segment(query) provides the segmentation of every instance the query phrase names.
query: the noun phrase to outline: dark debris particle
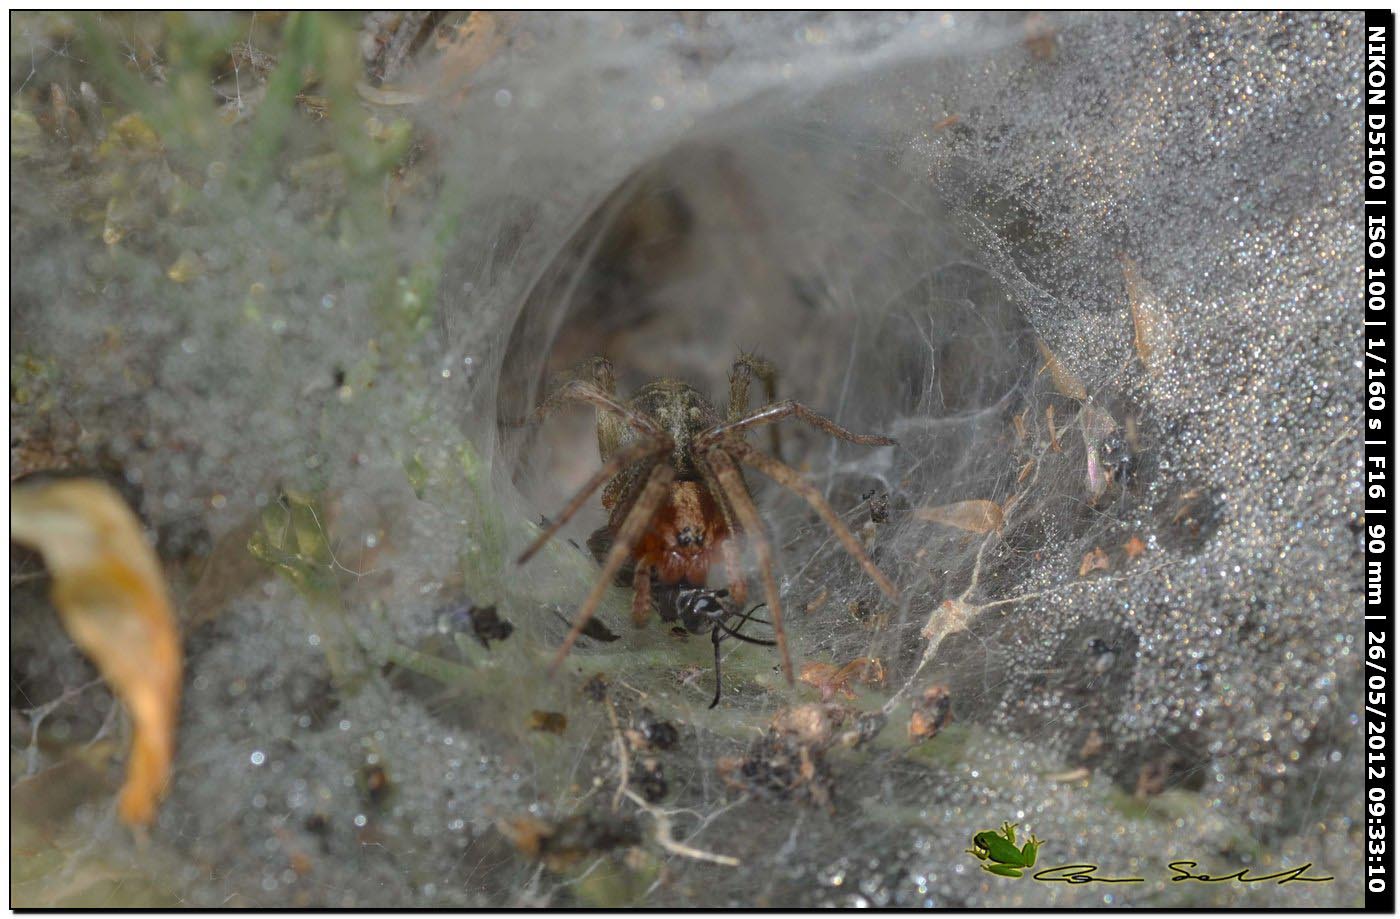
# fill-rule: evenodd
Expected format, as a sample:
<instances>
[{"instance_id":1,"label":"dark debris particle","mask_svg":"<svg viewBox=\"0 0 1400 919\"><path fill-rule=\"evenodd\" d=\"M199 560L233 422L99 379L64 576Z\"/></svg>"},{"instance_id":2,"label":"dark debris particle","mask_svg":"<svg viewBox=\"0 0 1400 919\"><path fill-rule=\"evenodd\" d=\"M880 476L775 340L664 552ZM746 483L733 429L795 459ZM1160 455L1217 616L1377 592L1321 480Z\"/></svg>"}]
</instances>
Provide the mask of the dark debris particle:
<instances>
[{"instance_id":1,"label":"dark debris particle","mask_svg":"<svg viewBox=\"0 0 1400 919\"><path fill-rule=\"evenodd\" d=\"M499 619L495 606L477 607L473 606L470 611L470 615L473 633L484 648L489 648L489 641L504 641L513 633L513 626L510 622Z\"/></svg>"},{"instance_id":2,"label":"dark debris particle","mask_svg":"<svg viewBox=\"0 0 1400 919\"><path fill-rule=\"evenodd\" d=\"M721 758L716 765L719 775L726 785L759 798L774 800L792 800L833 810L833 783L820 748L798 742L790 736L771 730L752 744L746 756Z\"/></svg>"},{"instance_id":3,"label":"dark debris particle","mask_svg":"<svg viewBox=\"0 0 1400 919\"><path fill-rule=\"evenodd\" d=\"M563 734L567 727L567 718L563 713L534 710L530 714L528 725L531 729L557 735Z\"/></svg>"},{"instance_id":4,"label":"dark debris particle","mask_svg":"<svg viewBox=\"0 0 1400 919\"><path fill-rule=\"evenodd\" d=\"M669 750L675 747L679 740L679 731L671 722L658 719L650 709L643 708L638 723L638 731L648 747L663 750Z\"/></svg>"},{"instance_id":5,"label":"dark debris particle","mask_svg":"<svg viewBox=\"0 0 1400 919\"><path fill-rule=\"evenodd\" d=\"M375 806L382 805L387 799L392 789L392 785L386 772L381 765L374 764L368 764L359 772L359 785L363 796L368 803Z\"/></svg>"},{"instance_id":6,"label":"dark debris particle","mask_svg":"<svg viewBox=\"0 0 1400 919\"><path fill-rule=\"evenodd\" d=\"M581 632L583 636L600 642L607 643L616 641L621 637L609 630L599 617L595 615L586 623ZM556 608L552 609L556 617L572 628L570 620Z\"/></svg>"},{"instance_id":7,"label":"dark debris particle","mask_svg":"<svg viewBox=\"0 0 1400 919\"><path fill-rule=\"evenodd\" d=\"M442 631L471 633L488 651L490 641L505 641L513 632L513 626L510 622L500 619L495 606L478 606L469 601L439 610L438 617L439 627Z\"/></svg>"},{"instance_id":8,"label":"dark debris particle","mask_svg":"<svg viewBox=\"0 0 1400 919\"><path fill-rule=\"evenodd\" d=\"M876 491L872 491L862 496L863 500L869 503L870 518L873 523L880 524L888 522L890 513L890 498L888 493L882 493L877 496Z\"/></svg>"},{"instance_id":9,"label":"dark debris particle","mask_svg":"<svg viewBox=\"0 0 1400 919\"><path fill-rule=\"evenodd\" d=\"M660 762L654 758L647 758L633 764L630 780L630 784L636 787L647 802L654 804L664 799L669 790Z\"/></svg>"},{"instance_id":10,"label":"dark debris particle","mask_svg":"<svg viewBox=\"0 0 1400 919\"><path fill-rule=\"evenodd\" d=\"M498 821L497 827L524 856L545 861L552 870L561 870L591 855L640 844L643 838L635 818L625 815L586 813L577 814L554 821L546 821L530 816Z\"/></svg>"},{"instance_id":11,"label":"dark debris particle","mask_svg":"<svg viewBox=\"0 0 1400 919\"><path fill-rule=\"evenodd\" d=\"M883 712L878 710L858 715L855 719L852 728L842 733L838 739L843 745L851 747L860 747L874 739L886 725L888 718Z\"/></svg>"},{"instance_id":12,"label":"dark debris particle","mask_svg":"<svg viewBox=\"0 0 1400 919\"><path fill-rule=\"evenodd\" d=\"M608 680L600 673L592 676L583 684L581 691L586 697L595 702L602 702L607 697L608 687Z\"/></svg>"}]
</instances>

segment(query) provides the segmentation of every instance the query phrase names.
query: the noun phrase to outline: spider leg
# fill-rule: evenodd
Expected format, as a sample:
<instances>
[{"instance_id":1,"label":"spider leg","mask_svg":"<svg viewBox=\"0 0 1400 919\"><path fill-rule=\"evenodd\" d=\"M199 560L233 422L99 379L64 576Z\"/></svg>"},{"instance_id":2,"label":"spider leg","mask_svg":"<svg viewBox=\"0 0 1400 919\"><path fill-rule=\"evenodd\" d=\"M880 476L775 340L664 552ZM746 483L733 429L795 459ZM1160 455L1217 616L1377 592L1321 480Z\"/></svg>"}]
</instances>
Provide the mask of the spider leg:
<instances>
[{"instance_id":1,"label":"spider leg","mask_svg":"<svg viewBox=\"0 0 1400 919\"><path fill-rule=\"evenodd\" d=\"M555 519L549 523L541 533L517 559L517 564L524 564L581 509L593 492L631 464L669 450L670 446L667 440L652 436L645 436L626 449L613 455L579 490Z\"/></svg>"},{"instance_id":2,"label":"spider leg","mask_svg":"<svg viewBox=\"0 0 1400 919\"><path fill-rule=\"evenodd\" d=\"M781 601L773 569L772 549L761 519L748 493L738 469L723 447L712 447L705 453L705 463L709 465L749 536L753 540L766 600L772 616L775 635L784 673L789 685L795 685L792 664L782 623Z\"/></svg>"},{"instance_id":3,"label":"spider leg","mask_svg":"<svg viewBox=\"0 0 1400 919\"><path fill-rule=\"evenodd\" d=\"M878 435L862 435L853 433L839 426L835 422L795 401L785 400L758 409L739 419L725 422L706 431L697 440L701 446L710 446L727 435L744 431L751 428L776 422L790 417L794 417L816 427L831 436L853 443L870 446L884 446L897 444L894 439Z\"/></svg>"},{"instance_id":4,"label":"spider leg","mask_svg":"<svg viewBox=\"0 0 1400 919\"><path fill-rule=\"evenodd\" d=\"M633 586L632 618L635 625L639 627L644 625L651 612L651 601L652 585L651 580L652 568L648 565L636 567L632 580Z\"/></svg>"},{"instance_id":5,"label":"spider leg","mask_svg":"<svg viewBox=\"0 0 1400 919\"><path fill-rule=\"evenodd\" d=\"M575 379L563 385L548 397L532 414L531 419L538 422L565 404L572 402L581 402L591 404L602 411L612 413L637 431L658 436L662 433L653 420L644 414L625 405L597 385L587 381Z\"/></svg>"},{"instance_id":6,"label":"spider leg","mask_svg":"<svg viewBox=\"0 0 1400 919\"><path fill-rule=\"evenodd\" d=\"M735 538L742 530L729 499L710 468L701 460L697 466L706 487L719 506L729 535L719 543L718 551L725 567L725 575L728 580L730 597L741 607L747 602L747 584L743 577L740 554ZM697 457L703 457L703 452L695 447L694 452Z\"/></svg>"},{"instance_id":7,"label":"spider leg","mask_svg":"<svg viewBox=\"0 0 1400 919\"><path fill-rule=\"evenodd\" d=\"M732 446L740 461L756 469L804 499L818 514L838 538L846 550L861 566L887 597L896 603L900 602L899 592L874 563L854 536L818 490L792 468L743 443L737 443Z\"/></svg>"},{"instance_id":8,"label":"spider leg","mask_svg":"<svg viewBox=\"0 0 1400 919\"><path fill-rule=\"evenodd\" d=\"M766 404L772 404L777 401L776 368L769 362L752 354L742 354L734 363L730 377L730 395L727 418L729 422L738 421L749 413L749 389L752 377L756 376L764 383ZM771 450L774 455L781 458L780 428L770 428Z\"/></svg>"},{"instance_id":9,"label":"spider leg","mask_svg":"<svg viewBox=\"0 0 1400 919\"><path fill-rule=\"evenodd\" d=\"M740 556L735 538L732 534L730 538L721 543L720 551L729 585L729 594L734 603L741 608L747 601L747 584L744 579L740 563Z\"/></svg>"},{"instance_id":10,"label":"spider leg","mask_svg":"<svg viewBox=\"0 0 1400 919\"><path fill-rule=\"evenodd\" d=\"M675 475L671 466L665 463L656 463L651 469L645 485L620 526L597 579L580 608L569 633L551 661L548 669L551 674L555 672L595 612L618 569L627 561L635 544L658 510Z\"/></svg>"}]
</instances>

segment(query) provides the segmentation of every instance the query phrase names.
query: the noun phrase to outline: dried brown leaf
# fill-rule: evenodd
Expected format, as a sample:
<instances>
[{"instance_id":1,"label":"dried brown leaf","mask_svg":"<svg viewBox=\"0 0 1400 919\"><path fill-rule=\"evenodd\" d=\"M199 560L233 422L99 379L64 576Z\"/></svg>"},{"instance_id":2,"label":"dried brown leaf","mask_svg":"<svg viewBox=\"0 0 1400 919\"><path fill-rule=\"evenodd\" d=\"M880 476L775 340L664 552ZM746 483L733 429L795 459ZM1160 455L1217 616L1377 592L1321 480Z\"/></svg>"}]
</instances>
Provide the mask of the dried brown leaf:
<instances>
[{"instance_id":1,"label":"dried brown leaf","mask_svg":"<svg viewBox=\"0 0 1400 919\"><path fill-rule=\"evenodd\" d=\"M810 745L823 746L831 741L834 730L846 722L853 714L851 710L836 703L811 703L780 709L771 720L770 727L777 732L794 736L801 743Z\"/></svg>"},{"instance_id":2,"label":"dried brown leaf","mask_svg":"<svg viewBox=\"0 0 1400 919\"><path fill-rule=\"evenodd\" d=\"M1146 551L1146 545L1144 541L1135 535L1122 545L1125 553L1130 560L1137 558Z\"/></svg>"},{"instance_id":3,"label":"dried brown leaf","mask_svg":"<svg viewBox=\"0 0 1400 919\"><path fill-rule=\"evenodd\" d=\"M1110 569L1110 563L1107 553L1102 549L1097 547L1084 555L1078 572L1080 577L1084 577L1092 572L1101 570L1106 571Z\"/></svg>"},{"instance_id":4,"label":"dried brown leaf","mask_svg":"<svg viewBox=\"0 0 1400 919\"><path fill-rule=\"evenodd\" d=\"M162 571L138 521L113 489L97 481L77 479L15 488L11 497L11 538L40 552L54 578L52 597L63 625L75 642L93 661L133 719L134 731L126 778L117 807L120 817L129 824L149 824L167 783L173 751L183 656L176 623Z\"/></svg>"},{"instance_id":5,"label":"dried brown leaf","mask_svg":"<svg viewBox=\"0 0 1400 919\"><path fill-rule=\"evenodd\" d=\"M472 12L462 24L449 33L441 33L436 45L442 54L437 81L444 89L459 90L459 98L466 93L468 77L489 62L504 44L506 39L500 17L490 12L478 10Z\"/></svg>"},{"instance_id":6,"label":"dried brown leaf","mask_svg":"<svg viewBox=\"0 0 1400 919\"><path fill-rule=\"evenodd\" d=\"M1002 527L1004 520L1001 508L997 503L989 500L980 499L935 506L925 506L915 510L914 515L918 519L983 534L998 530Z\"/></svg>"},{"instance_id":7,"label":"dried brown leaf","mask_svg":"<svg viewBox=\"0 0 1400 919\"><path fill-rule=\"evenodd\" d=\"M1142 280L1135 262L1125 255L1120 255L1126 290L1134 326L1134 346L1143 365L1154 378L1162 378L1171 363L1174 335L1171 325L1155 306L1150 290Z\"/></svg>"},{"instance_id":8,"label":"dried brown leaf","mask_svg":"<svg viewBox=\"0 0 1400 919\"><path fill-rule=\"evenodd\" d=\"M820 690L823 703L828 701L838 692L850 700L856 697L850 686L853 681L872 686L882 685L885 679L885 672L881 660L874 658L857 658L839 667L834 664L821 662L809 662L803 665L799 679Z\"/></svg>"},{"instance_id":9,"label":"dried brown leaf","mask_svg":"<svg viewBox=\"0 0 1400 919\"><path fill-rule=\"evenodd\" d=\"M1028 405L1022 412L1013 417L1013 426L1018 444L1024 442L1028 435L1026 424L1026 418L1030 410Z\"/></svg>"},{"instance_id":10,"label":"dried brown leaf","mask_svg":"<svg viewBox=\"0 0 1400 919\"><path fill-rule=\"evenodd\" d=\"M1087 399L1087 390L1082 381L1074 374L1063 366L1054 353L1042 339L1037 338L1036 345L1045 363L1045 368L1050 374L1052 383L1055 389L1063 395L1082 401Z\"/></svg>"}]
</instances>

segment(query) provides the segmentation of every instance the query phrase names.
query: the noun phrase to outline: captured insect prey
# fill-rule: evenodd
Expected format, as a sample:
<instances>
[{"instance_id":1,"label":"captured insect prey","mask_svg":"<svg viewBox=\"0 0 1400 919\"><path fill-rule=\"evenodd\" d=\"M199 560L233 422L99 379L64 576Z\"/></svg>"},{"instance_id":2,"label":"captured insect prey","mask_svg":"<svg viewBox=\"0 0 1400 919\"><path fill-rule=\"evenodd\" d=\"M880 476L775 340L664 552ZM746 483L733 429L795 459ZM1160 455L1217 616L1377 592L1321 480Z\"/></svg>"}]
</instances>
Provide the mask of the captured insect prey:
<instances>
[{"instance_id":1,"label":"captured insect prey","mask_svg":"<svg viewBox=\"0 0 1400 919\"><path fill-rule=\"evenodd\" d=\"M766 623L751 618L756 611L766 604L759 604L740 617L738 622L732 626L726 623L737 614L736 606L728 599L728 589L713 590L697 587L675 586L652 587L659 614L663 622L679 621L687 631L698 634L710 627L715 659L715 694L709 708L716 708L721 698L721 670L720 643L725 638L731 638L747 643L764 646L775 646L775 641L759 639L740 633L743 626L749 622Z\"/></svg>"},{"instance_id":2,"label":"captured insect prey","mask_svg":"<svg viewBox=\"0 0 1400 919\"><path fill-rule=\"evenodd\" d=\"M597 411L597 438L603 464L518 559L523 565L602 488L602 505L609 513L608 522L587 541L602 569L550 666L557 667L584 631L613 580L633 587L632 619L641 626L650 614L655 590L663 620L678 620L692 633L712 626L717 652L720 635L751 641L723 623L745 605L749 593L741 565L741 546L752 546L785 677L790 685L795 682L769 536L739 466L751 466L805 500L887 597L898 603L900 594L821 494L792 467L746 442L751 429L795 417L836 438L867 446L893 446L893 438L852 433L798 402L774 401L776 372L769 362L744 354L733 363L727 412L723 415L690 384L666 378L646 384L628 402L618 401L611 363L601 357L591 361L591 380L573 379L549 396L533 414L537 422L568 402L590 403ZM770 401L756 410L749 409L749 388L756 375L765 385ZM706 591L712 567L720 564L729 587L722 591Z\"/></svg>"}]
</instances>

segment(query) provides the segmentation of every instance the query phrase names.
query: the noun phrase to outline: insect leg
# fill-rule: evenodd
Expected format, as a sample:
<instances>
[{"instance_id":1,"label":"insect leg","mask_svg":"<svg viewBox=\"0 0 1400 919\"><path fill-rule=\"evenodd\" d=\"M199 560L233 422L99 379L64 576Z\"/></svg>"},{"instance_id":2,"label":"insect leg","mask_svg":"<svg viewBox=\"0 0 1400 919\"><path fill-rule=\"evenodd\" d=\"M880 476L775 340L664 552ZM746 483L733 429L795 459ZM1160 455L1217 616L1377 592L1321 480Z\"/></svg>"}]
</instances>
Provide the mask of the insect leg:
<instances>
[{"instance_id":1,"label":"insect leg","mask_svg":"<svg viewBox=\"0 0 1400 919\"><path fill-rule=\"evenodd\" d=\"M789 685L796 685L782 621L781 601L773 569L772 549L761 519L747 491L737 467L722 447L713 447L705 455L705 459L735 511L745 530L753 540L766 600L772 615L775 635L784 673Z\"/></svg>"},{"instance_id":2,"label":"insect leg","mask_svg":"<svg viewBox=\"0 0 1400 919\"><path fill-rule=\"evenodd\" d=\"M627 561L635 544L658 510L675 475L671 465L659 462L652 467L642 490L620 526L599 575L580 608L569 633L557 651L549 666L549 673L555 672L595 612L618 569Z\"/></svg>"},{"instance_id":3,"label":"insect leg","mask_svg":"<svg viewBox=\"0 0 1400 919\"><path fill-rule=\"evenodd\" d=\"M517 559L517 564L524 564L562 527L582 508L592 493L632 463L671 450L669 439L662 435L644 437L627 449L617 453L590 478L558 515Z\"/></svg>"},{"instance_id":4,"label":"insect leg","mask_svg":"<svg viewBox=\"0 0 1400 919\"><path fill-rule=\"evenodd\" d=\"M712 709L718 706L721 695L721 666L720 643L720 627L717 623L712 632L712 641L714 649L715 667L715 692L714 699L708 708Z\"/></svg>"},{"instance_id":5,"label":"insect leg","mask_svg":"<svg viewBox=\"0 0 1400 919\"><path fill-rule=\"evenodd\" d=\"M869 557L858 541L837 515L819 491L802 477L797 471L745 444L737 443L732 446L741 462L753 467L804 499L818 514L838 538L846 550L862 567L886 596L896 603L900 601L900 593Z\"/></svg>"}]
</instances>

